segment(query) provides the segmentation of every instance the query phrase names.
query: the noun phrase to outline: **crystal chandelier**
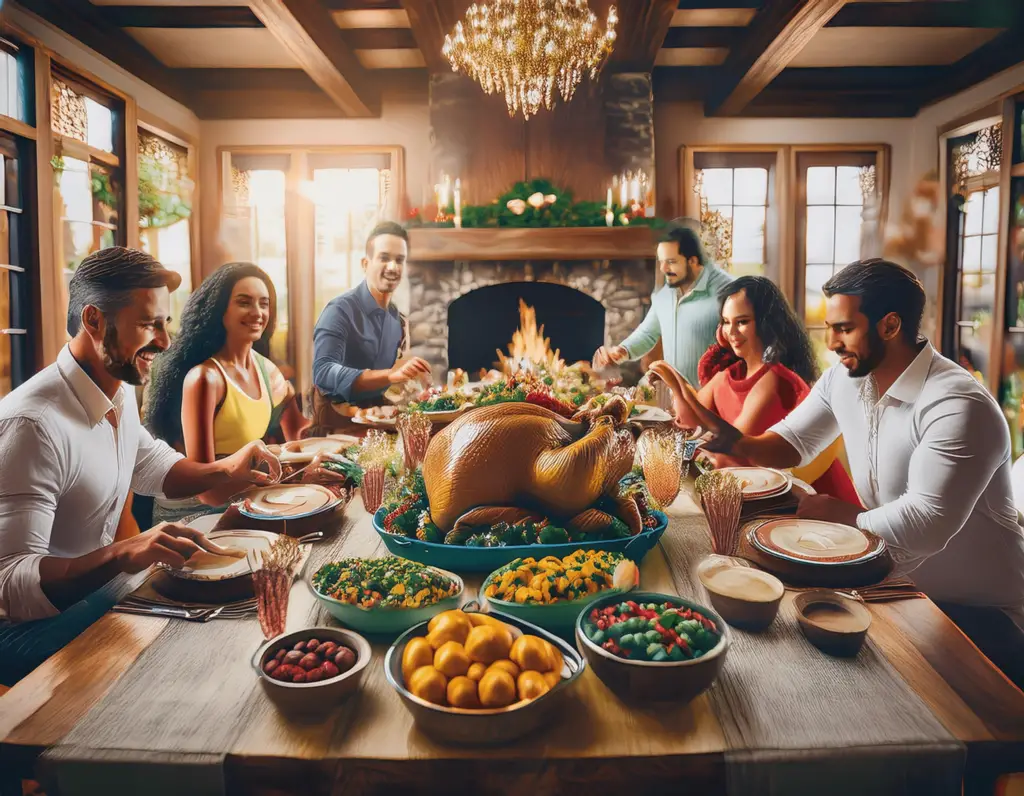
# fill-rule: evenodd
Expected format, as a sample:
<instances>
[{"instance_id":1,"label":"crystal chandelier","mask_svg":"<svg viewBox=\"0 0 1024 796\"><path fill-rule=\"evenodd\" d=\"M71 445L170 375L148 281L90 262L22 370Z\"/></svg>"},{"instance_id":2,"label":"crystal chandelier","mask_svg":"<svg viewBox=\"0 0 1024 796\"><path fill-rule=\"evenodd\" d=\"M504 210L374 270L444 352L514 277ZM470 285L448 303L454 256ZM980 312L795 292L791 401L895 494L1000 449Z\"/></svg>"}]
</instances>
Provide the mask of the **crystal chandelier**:
<instances>
[{"instance_id":1,"label":"crystal chandelier","mask_svg":"<svg viewBox=\"0 0 1024 796\"><path fill-rule=\"evenodd\" d=\"M609 9L606 28L603 32L585 0L492 0L482 4L474 3L450 35L446 35L442 52L452 65L453 71L462 71L478 82L488 94L500 91L504 93L510 117L521 109L525 119L537 113L542 105L551 110L556 86L564 101L569 102L585 72L594 80L613 47L617 14L614 6Z\"/></svg>"}]
</instances>

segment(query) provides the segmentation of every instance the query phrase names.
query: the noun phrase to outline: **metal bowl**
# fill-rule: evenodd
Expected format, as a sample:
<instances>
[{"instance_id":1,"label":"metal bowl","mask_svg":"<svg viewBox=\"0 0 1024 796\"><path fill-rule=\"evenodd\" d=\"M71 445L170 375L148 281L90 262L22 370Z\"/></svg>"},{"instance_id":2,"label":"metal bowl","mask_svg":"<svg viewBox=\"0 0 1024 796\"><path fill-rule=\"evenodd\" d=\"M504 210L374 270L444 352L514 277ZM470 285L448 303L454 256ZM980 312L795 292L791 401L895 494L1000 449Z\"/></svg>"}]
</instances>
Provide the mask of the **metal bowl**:
<instances>
[{"instance_id":1,"label":"metal bowl","mask_svg":"<svg viewBox=\"0 0 1024 796\"><path fill-rule=\"evenodd\" d=\"M406 644L413 638L427 635L427 623L413 627L396 640L386 654L384 665L387 680L398 693L420 730L431 739L456 745L496 745L512 741L544 727L565 703L570 689L586 667L586 661L572 646L551 633L513 616L497 612L488 614L527 634L539 636L557 647L564 659L561 682L545 694L524 704L520 703L504 708L472 710L440 706L416 697L405 688L401 668L402 655ZM471 604L462 610L475 607Z\"/></svg>"}]
</instances>

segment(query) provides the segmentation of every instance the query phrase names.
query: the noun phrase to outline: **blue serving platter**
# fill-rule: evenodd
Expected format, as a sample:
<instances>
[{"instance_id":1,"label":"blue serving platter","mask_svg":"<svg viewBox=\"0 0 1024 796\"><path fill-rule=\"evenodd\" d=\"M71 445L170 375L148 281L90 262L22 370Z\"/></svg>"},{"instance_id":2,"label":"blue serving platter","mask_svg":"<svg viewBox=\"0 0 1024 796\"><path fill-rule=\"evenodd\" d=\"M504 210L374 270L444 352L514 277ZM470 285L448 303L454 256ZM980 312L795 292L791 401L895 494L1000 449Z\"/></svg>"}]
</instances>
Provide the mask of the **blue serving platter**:
<instances>
[{"instance_id":1,"label":"blue serving platter","mask_svg":"<svg viewBox=\"0 0 1024 796\"><path fill-rule=\"evenodd\" d=\"M657 544L667 527L667 518L662 512L653 512L658 522L654 528L626 538L598 541L524 545L485 548L427 542L389 533L383 527L382 522L387 513L383 507L373 515L372 523L389 551L397 556L454 572L479 572L488 573L518 558L531 557L538 559L551 555L561 558L581 548L617 552L638 563Z\"/></svg>"}]
</instances>

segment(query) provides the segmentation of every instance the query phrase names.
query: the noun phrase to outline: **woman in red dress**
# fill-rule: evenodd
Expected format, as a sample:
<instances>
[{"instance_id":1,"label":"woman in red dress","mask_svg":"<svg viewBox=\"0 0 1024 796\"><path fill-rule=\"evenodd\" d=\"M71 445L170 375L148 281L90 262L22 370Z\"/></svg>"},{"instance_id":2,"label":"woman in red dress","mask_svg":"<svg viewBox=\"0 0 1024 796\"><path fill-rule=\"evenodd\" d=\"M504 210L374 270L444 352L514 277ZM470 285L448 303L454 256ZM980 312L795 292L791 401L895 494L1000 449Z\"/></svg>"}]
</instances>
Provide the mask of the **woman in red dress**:
<instances>
[{"instance_id":1,"label":"woman in red dress","mask_svg":"<svg viewBox=\"0 0 1024 796\"><path fill-rule=\"evenodd\" d=\"M721 317L717 343L711 346L699 362L699 377L702 385L698 395L700 402L747 435L760 435L786 416L804 399L818 375L813 349L807 333L777 286L765 277L740 277L724 287L719 294ZM860 506L860 501L850 478L839 460L834 458L812 484L816 491ZM718 466L746 465L746 460L715 455Z\"/></svg>"}]
</instances>

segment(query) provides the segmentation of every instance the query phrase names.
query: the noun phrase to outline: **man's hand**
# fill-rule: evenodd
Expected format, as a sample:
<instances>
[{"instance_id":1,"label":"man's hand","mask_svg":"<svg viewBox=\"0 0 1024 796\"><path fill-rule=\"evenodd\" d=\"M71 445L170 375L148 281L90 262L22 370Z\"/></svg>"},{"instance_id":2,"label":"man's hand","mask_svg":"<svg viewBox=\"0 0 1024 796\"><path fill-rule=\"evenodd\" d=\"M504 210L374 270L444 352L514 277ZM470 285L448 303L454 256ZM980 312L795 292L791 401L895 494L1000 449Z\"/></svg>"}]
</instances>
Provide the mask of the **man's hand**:
<instances>
[{"instance_id":1,"label":"man's hand","mask_svg":"<svg viewBox=\"0 0 1024 796\"><path fill-rule=\"evenodd\" d=\"M202 550L222 555L230 552L209 540L199 531L180 525L168 523L161 523L150 530L133 537L114 543L111 548L119 571L127 573L137 573L156 563L163 563L175 568L181 568L193 554Z\"/></svg>"},{"instance_id":2,"label":"man's hand","mask_svg":"<svg viewBox=\"0 0 1024 796\"><path fill-rule=\"evenodd\" d=\"M800 501L796 516L803 518L819 520L855 527L858 515L863 512L861 508L827 495L805 495Z\"/></svg>"},{"instance_id":3,"label":"man's hand","mask_svg":"<svg viewBox=\"0 0 1024 796\"><path fill-rule=\"evenodd\" d=\"M612 364L618 364L628 358L628 351L621 345L619 346L602 346L594 353L592 361L592 368L596 370L600 370L607 367Z\"/></svg>"},{"instance_id":4,"label":"man's hand","mask_svg":"<svg viewBox=\"0 0 1024 796\"><path fill-rule=\"evenodd\" d=\"M275 484L281 479L281 464L277 457L271 453L263 442L258 440L250 443L232 455L221 460L220 464L224 472L230 479L249 482L260 485Z\"/></svg>"},{"instance_id":5,"label":"man's hand","mask_svg":"<svg viewBox=\"0 0 1024 796\"><path fill-rule=\"evenodd\" d=\"M429 363L425 360L419 357L414 357L402 363L395 365L388 374L388 381L392 384L400 384L431 374L431 369Z\"/></svg>"}]
</instances>

